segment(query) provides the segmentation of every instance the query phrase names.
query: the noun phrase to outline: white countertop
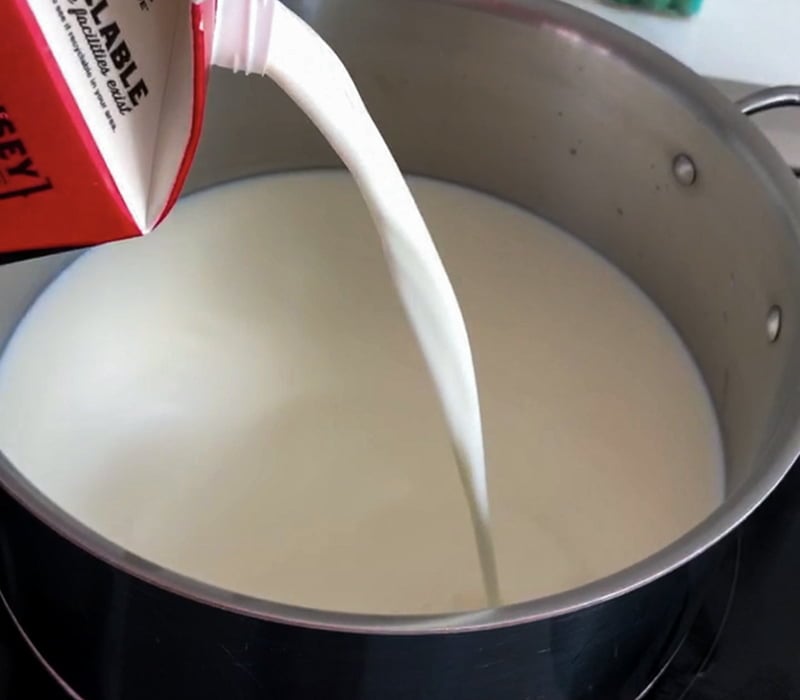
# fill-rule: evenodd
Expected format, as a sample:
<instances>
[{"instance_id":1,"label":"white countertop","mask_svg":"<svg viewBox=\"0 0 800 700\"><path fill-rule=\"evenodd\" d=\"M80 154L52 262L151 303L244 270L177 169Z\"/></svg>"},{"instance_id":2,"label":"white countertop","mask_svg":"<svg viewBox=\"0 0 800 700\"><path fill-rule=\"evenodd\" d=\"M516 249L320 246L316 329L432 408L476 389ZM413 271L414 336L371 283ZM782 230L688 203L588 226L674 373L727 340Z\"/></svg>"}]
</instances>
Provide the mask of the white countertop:
<instances>
[{"instance_id":1,"label":"white countertop","mask_svg":"<svg viewBox=\"0 0 800 700\"><path fill-rule=\"evenodd\" d=\"M800 82L800 0L706 0L699 14L689 18L675 18L614 5L602 0L564 0L571 4L599 15L643 37L705 76L754 85L775 85Z\"/></svg>"}]
</instances>

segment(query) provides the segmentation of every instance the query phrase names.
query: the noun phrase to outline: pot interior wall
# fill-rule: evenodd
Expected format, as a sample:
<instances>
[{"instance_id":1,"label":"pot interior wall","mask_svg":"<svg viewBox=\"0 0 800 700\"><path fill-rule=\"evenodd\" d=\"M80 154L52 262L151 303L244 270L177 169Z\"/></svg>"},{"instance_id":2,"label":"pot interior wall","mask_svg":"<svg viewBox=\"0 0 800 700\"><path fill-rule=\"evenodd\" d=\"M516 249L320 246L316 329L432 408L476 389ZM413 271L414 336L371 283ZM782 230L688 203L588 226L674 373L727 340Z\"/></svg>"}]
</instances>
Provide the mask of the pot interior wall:
<instances>
[{"instance_id":1,"label":"pot interior wall","mask_svg":"<svg viewBox=\"0 0 800 700\"><path fill-rule=\"evenodd\" d=\"M794 233L799 223L765 173L777 158L764 144L756 154L738 139L750 127L712 93L709 106L702 85L657 55L634 68L630 57L641 49L634 40L616 34L619 45L609 46L588 17L546 2L488 4L503 16L427 0L298 0L288 3L310 21L342 56L404 170L461 183L522 205L570 231L624 270L665 312L692 351L712 395L721 425L726 452L729 492L758 476L756 466L794 430L798 410L786 380L800 376L797 322L800 293L800 253ZM298 110L268 80L214 71L204 136L188 187L190 191L251 174L338 165L336 157ZM68 258L11 265L0 273L0 344L33 297ZM673 158L687 153L697 165L697 180L692 186L679 185L672 172ZM767 313L774 304L781 305L784 321L779 341L770 344L766 331Z\"/></svg>"}]
</instances>

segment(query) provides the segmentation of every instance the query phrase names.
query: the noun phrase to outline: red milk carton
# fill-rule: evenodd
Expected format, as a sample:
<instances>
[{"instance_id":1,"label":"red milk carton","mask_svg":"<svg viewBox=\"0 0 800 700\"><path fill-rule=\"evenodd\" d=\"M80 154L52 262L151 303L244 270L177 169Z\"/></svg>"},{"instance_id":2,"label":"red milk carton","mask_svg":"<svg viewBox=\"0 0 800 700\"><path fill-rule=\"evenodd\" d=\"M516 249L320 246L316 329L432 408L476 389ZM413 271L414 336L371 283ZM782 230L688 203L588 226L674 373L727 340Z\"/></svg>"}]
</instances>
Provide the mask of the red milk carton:
<instances>
[{"instance_id":1,"label":"red milk carton","mask_svg":"<svg viewBox=\"0 0 800 700\"><path fill-rule=\"evenodd\" d=\"M0 253L87 245L136 236L150 231L168 213L178 197L199 140L205 99L214 17L214 0L0 0Z\"/></svg>"}]
</instances>

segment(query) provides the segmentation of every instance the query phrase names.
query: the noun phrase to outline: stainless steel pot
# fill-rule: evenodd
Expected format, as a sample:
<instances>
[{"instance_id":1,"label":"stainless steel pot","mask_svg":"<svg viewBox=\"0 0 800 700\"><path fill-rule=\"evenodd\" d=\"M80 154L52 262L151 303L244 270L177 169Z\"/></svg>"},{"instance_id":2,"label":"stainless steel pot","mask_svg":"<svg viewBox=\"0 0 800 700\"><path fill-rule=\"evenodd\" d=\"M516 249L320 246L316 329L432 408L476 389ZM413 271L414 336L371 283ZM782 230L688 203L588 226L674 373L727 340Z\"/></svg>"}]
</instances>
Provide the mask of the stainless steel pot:
<instances>
[{"instance_id":1,"label":"stainless steel pot","mask_svg":"<svg viewBox=\"0 0 800 700\"><path fill-rule=\"evenodd\" d=\"M786 473L800 451L800 200L791 172L755 128L707 83L652 47L589 15L549 0L297 0L290 4L324 35L342 55L404 169L481 189L534 210L575 234L627 273L664 310L691 350L713 397L727 453L727 496L723 505L694 530L645 561L606 579L545 599L477 613L416 618L333 614L245 598L160 569L92 533L54 506L0 456L0 588L17 622L55 672L84 699L207 698L634 698L644 691L670 654L725 543L723 538L763 500ZM256 173L336 165L336 158L304 117L267 81L218 72L213 77L206 129L189 190ZM0 267L0 344L6 340L35 297L78 253L69 253Z\"/></svg>"}]
</instances>

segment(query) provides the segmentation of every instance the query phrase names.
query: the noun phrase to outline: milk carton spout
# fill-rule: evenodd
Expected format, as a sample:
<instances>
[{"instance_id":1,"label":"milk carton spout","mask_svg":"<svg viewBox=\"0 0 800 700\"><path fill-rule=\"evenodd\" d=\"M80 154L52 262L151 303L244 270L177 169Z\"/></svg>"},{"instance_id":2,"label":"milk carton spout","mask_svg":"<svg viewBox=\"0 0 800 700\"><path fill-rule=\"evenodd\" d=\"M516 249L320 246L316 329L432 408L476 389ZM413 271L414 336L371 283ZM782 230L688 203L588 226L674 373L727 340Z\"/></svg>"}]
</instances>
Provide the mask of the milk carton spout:
<instances>
[{"instance_id":1,"label":"milk carton spout","mask_svg":"<svg viewBox=\"0 0 800 700\"><path fill-rule=\"evenodd\" d=\"M267 59L275 10L276 0L217 0L215 26L212 48L212 63L239 72L264 74L267 69Z\"/></svg>"}]
</instances>

